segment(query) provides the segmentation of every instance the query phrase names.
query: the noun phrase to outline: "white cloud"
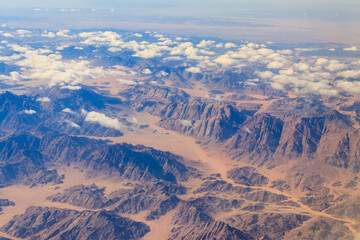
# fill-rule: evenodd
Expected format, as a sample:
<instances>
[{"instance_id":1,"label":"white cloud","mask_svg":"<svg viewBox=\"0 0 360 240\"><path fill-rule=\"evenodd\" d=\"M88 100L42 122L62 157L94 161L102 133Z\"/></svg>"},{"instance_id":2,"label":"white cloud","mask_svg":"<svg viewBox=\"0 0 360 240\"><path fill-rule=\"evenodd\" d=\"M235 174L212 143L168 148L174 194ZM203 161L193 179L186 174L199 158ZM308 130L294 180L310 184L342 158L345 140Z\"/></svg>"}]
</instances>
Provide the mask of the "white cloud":
<instances>
[{"instance_id":1,"label":"white cloud","mask_svg":"<svg viewBox=\"0 0 360 240\"><path fill-rule=\"evenodd\" d=\"M323 79L319 80L314 75L314 79L308 79L300 77L281 75L275 75L272 79L273 82L272 85L273 88L282 90L286 87L291 88L295 93L300 94L317 94L331 96L337 96L338 92L337 90L333 89L332 85L326 80Z\"/></svg>"},{"instance_id":2,"label":"white cloud","mask_svg":"<svg viewBox=\"0 0 360 240\"><path fill-rule=\"evenodd\" d=\"M274 74L270 71L266 71L264 72L258 72L257 74L260 78L264 79L268 79L272 78Z\"/></svg>"},{"instance_id":3,"label":"white cloud","mask_svg":"<svg viewBox=\"0 0 360 240\"><path fill-rule=\"evenodd\" d=\"M76 113L69 108L66 108L62 110L62 112L71 113L71 114L75 114Z\"/></svg>"},{"instance_id":4,"label":"white cloud","mask_svg":"<svg viewBox=\"0 0 360 240\"><path fill-rule=\"evenodd\" d=\"M13 34L9 33L4 33L3 35L4 37L8 37L11 38L9 37L13 38L15 36Z\"/></svg>"},{"instance_id":5,"label":"white cloud","mask_svg":"<svg viewBox=\"0 0 360 240\"><path fill-rule=\"evenodd\" d=\"M277 50L277 52L281 54L288 55L292 54L294 52L291 50Z\"/></svg>"},{"instance_id":6,"label":"white cloud","mask_svg":"<svg viewBox=\"0 0 360 240\"><path fill-rule=\"evenodd\" d=\"M358 49L358 48L354 46L352 47L343 48L344 51L357 51Z\"/></svg>"},{"instance_id":7,"label":"white cloud","mask_svg":"<svg viewBox=\"0 0 360 240\"><path fill-rule=\"evenodd\" d=\"M17 72L13 71L14 72L10 72L9 76L5 75L0 75L0 78L3 80L7 80L17 82L15 81L20 81L22 78L21 74Z\"/></svg>"},{"instance_id":8,"label":"white cloud","mask_svg":"<svg viewBox=\"0 0 360 240\"><path fill-rule=\"evenodd\" d=\"M225 54L226 55L222 55L215 59L214 62L215 62L224 66L229 66L234 64L237 62L234 59Z\"/></svg>"},{"instance_id":9,"label":"white cloud","mask_svg":"<svg viewBox=\"0 0 360 240\"><path fill-rule=\"evenodd\" d=\"M31 115L36 114L36 111L34 110L29 109L31 110L24 110L24 113L27 114Z\"/></svg>"},{"instance_id":10,"label":"white cloud","mask_svg":"<svg viewBox=\"0 0 360 240\"><path fill-rule=\"evenodd\" d=\"M147 69L144 69L140 72L143 74L147 75L152 74L152 71L150 69L146 68Z\"/></svg>"},{"instance_id":11,"label":"white cloud","mask_svg":"<svg viewBox=\"0 0 360 240\"><path fill-rule=\"evenodd\" d=\"M226 48L233 48L237 47L237 45L233 43L229 43L231 42L227 43L223 46Z\"/></svg>"},{"instance_id":12,"label":"white cloud","mask_svg":"<svg viewBox=\"0 0 360 240\"><path fill-rule=\"evenodd\" d=\"M108 73L101 67L92 67L89 61L78 61L74 60L66 61L62 61L62 56L57 54L51 54L47 55L48 50L35 50L30 48L22 47L12 44L14 45L9 45L13 50L21 52L21 58L13 63L21 67L26 78L48 80L48 84L51 86L58 85L64 86L70 84L69 88L73 88L77 85L88 79L92 79L96 77L104 76Z\"/></svg>"},{"instance_id":13,"label":"white cloud","mask_svg":"<svg viewBox=\"0 0 360 240\"><path fill-rule=\"evenodd\" d=\"M69 120L65 120L65 123L69 124L70 126L75 128L79 128L81 127L77 124Z\"/></svg>"},{"instance_id":14,"label":"white cloud","mask_svg":"<svg viewBox=\"0 0 360 240\"><path fill-rule=\"evenodd\" d=\"M159 38L163 38L165 36L161 34L155 34L154 37Z\"/></svg>"},{"instance_id":15,"label":"white cloud","mask_svg":"<svg viewBox=\"0 0 360 240\"><path fill-rule=\"evenodd\" d=\"M139 37L143 37L143 35L139 33L134 33L134 36Z\"/></svg>"},{"instance_id":16,"label":"white cloud","mask_svg":"<svg viewBox=\"0 0 360 240\"><path fill-rule=\"evenodd\" d=\"M347 71L343 71L338 73L337 75L345 78L359 78L360 76L360 70L349 70Z\"/></svg>"},{"instance_id":17,"label":"white cloud","mask_svg":"<svg viewBox=\"0 0 360 240\"><path fill-rule=\"evenodd\" d=\"M57 36L64 37L71 37L71 36L67 34L70 33L70 30L65 29L63 30L59 30L56 34Z\"/></svg>"},{"instance_id":18,"label":"white cloud","mask_svg":"<svg viewBox=\"0 0 360 240\"><path fill-rule=\"evenodd\" d=\"M137 82L130 80L118 78L117 81L121 84L132 85L139 84Z\"/></svg>"},{"instance_id":19,"label":"white cloud","mask_svg":"<svg viewBox=\"0 0 360 240\"><path fill-rule=\"evenodd\" d=\"M192 125L191 121L183 119L179 120L180 124L186 127L191 127Z\"/></svg>"},{"instance_id":20,"label":"white cloud","mask_svg":"<svg viewBox=\"0 0 360 240\"><path fill-rule=\"evenodd\" d=\"M245 127L244 129L247 133L252 134L252 132L249 128Z\"/></svg>"},{"instance_id":21,"label":"white cloud","mask_svg":"<svg viewBox=\"0 0 360 240\"><path fill-rule=\"evenodd\" d=\"M323 58L318 58L315 64L318 65L324 65L328 63L329 61L327 59Z\"/></svg>"},{"instance_id":22,"label":"white cloud","mask_svg":"<svg viewBox=\"0 0 360 240\"><path fill-rule=\"evenodd\" d=\"M95 122L105 127L111 128L119 130L123 127L122 126L118 119L108 117L105 115L104 114L93 111L89 112L86 115L85 121L90 122Z\"/></svg>"},{"instance_id":23,"label":"white cloud","mask_svg":"<svg viewBox=\"0 0 360 240\"><path fill-rule=\"evenodd\" d=\"M209 40L203 40L198 44L197 43L196 47L201 48L207 48L211 46L215 43L215 41Z\"/></svg>"},{"instance_id":24,"label":"white cloud","mask_svg":"<svg viewBox=\"0 0 360 240\"><path fill-rule=\"evenodd\" d=\"M295 68L300 71L307 71L309 69L309 65L305 63L298 63L293 65L294 67Z\"/></svg>"},{"instance_id":25,"label":"white cloud","mask_svg":"<svg viewBox=\"0 0 360 240\"><path fill-rule=\"evenodd\" d=\"M40 97L36 99L36 101L43 102L50 102L51 100L47 97Z\"/></svg>"},{"instance_id":26,"label":"white cloud","mask_svg":"<svg viewBox=\"0 0 360 240\"><path fill-rule=\"evenodd\" d=\"M33 32L27 30L21 29L20 29L16 31L18 33L19 37L31 37L31 33Z\"/></svg>"},{"instance_id":27,"label":"white cloud","mask_svg":"<svg viewBox=\"0 0 360 240\"><path fill-rule=\"evenodd\" d=\"M162 53L154 51L155 50L146 49L141 51L136 52L133 56L139 57L147 59L150 58L159 57L163 55Z\"/></svg>"},{"instance_id":28,"label":"white cloud","mask_svg":"<svg viewBox=\"0 0 360 240\"><path fill-rule=\"evenodd\" d=\"M337 81L336 84L337 87L342 89L347 92L359 94L357 93L360 93L360 82L356 82L342 81Z\"/></svg>"},{"instance_id":29,"label":"white cloud","mask_svg":"<svg viewBox=\"0 0 360 240\"><path fill-rule=\"evenodd\" d=\"M345 69L346 67L346 65L338 62L337 60L331 60L329 65L326 67L329 71L333 71L333 72Z\"/></svg>"},{"instance_id":30,"label":"white cloud","mask_svg":"<svg viewBox=\"0 0 360 240\"><path fill-rule=\"evenodd\" d=\"M256 62L263 58L261 55L254 55L252 56L247 60L251 62Z\"/></svg>"},{"instance_id":31,"label":"white cloud","mask_svg":"<svg viewBox=\"0 0 360 240\"><path fill-rule=\"evenodd\" d=\"M164 71L161 71L156 75L159 76L165 77L169 75L168 73Z\"/></svg>"},{"instance_id":32,"label":"white cloud","mask_svg":"<svg viewBox=\"0 0 360 240\"><path fill-rule=\"evenodd\" d=\"M192 73L201 73L201 69L196 67L190 67L184 70Z\"/></svg>"},{"instance_id":33,"label":"white cloud","mask_svg":"<svg viewBox=\"0 0 360 240\"><path fill-rule=\"evenodd\" d=\"M135 125L139 124L139 122L137 118L133 117L129 118L131 119L128 119L129 122L134 124Z\"/></svg>"},{"instance_id":34,"label":"white cloud","mask_svg":"<svg viewBox=\"0 0 360 240\"><path fill-rule=\"evenodd\" d=\"M82 88L80 86L68 85L60 87L63 89L75 90L79 90Z\"/></svg>"},{"instance_id":35,"label":"white cloud","mask_svg":"<svg viewBox=\"0 0 360 240\"><path fill-rule=\"evenodd\" d=\"M200 48L199 53L206 55L215 55L216 53L212 51L208 51L203 49L201 49Z\"/></svg>"},{"instance_id":36,"label":"white cloud","mask_svg":"<svg viewBox=\"0 0 360 240\"><path fill-rule=\"evenodd\" d=\"M279 71L279 74L284 75L285 75L289 76L294 74L294 72L292 68L288 68L290 69L284 69Z\"/></svg>"},{"instance_id":37,"label":"white cloud","mask_svg":"<svg viewBox=\"0 0 360 240\"><path fill-rule=\"evenodd\" d=\"M283 67L285 65L281 62L270 62L267 66L267 68L272 69L278 69Z\"/></svg>"},{"instance_id":38,"label":"white cloud","mask_svg":"<svg viewBox=\"0 0 360 240\"><path fill-rule=\"evenodd\" d=\"M275 52L271 49L263 48L259 49L258 48L257 53L258 53L264 56L267 56L272 54Z\"/></svg>"}]
</instances>

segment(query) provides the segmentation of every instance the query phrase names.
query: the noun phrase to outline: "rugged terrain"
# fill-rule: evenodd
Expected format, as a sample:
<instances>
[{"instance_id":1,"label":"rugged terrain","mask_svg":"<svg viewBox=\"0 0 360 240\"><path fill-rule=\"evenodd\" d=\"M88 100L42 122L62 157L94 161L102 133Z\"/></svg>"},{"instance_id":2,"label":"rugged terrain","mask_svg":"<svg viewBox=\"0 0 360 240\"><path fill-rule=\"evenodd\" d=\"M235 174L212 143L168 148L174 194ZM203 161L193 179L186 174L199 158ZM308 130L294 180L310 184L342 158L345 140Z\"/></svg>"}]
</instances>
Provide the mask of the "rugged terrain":
<instances>
[{"instance_id":1,"label":"rugged terrain","mask_svg":"<svg viewBox=\"0 0 360 240\"><path fill-rule=\"evenodd\" d=\"M326 75L331 86L336 88L337 96L331 88L329 95L311 91L293 83L282 87L264 79L285 70L267 67L272 71L265 71L268 62L250 61L237 72L227 68L203 71L189 67L201 60L212 67L210 59L200 54L215 55L207 50L182 49L190 43L179 43L179 49L173 49L162 59L141 58L136 55L148 42L120 55L102 46L110 36L110 43L119 36L106 32L90 41L94 45L81 48L67 47L56 49L64 60L76 65L75 59L87 58L100 73L105 65L112 71L107 75L89 74L83 84L70 82L49 84L42 78L29 76L19 86L7 79L18 67L0 63L0 70L7 89L0 93L0 238L7 239L229 239L355 239L360 236L359 178L360 168L360 99L357 94L339 87L335 82L345 80L338 75ZM287 59L278 45L268 48L248 44L242 46L241 51L253 50L262 56L280 59L300 73L305 61L300 51ZM188 54L184 62L173 56L179 52ZM40 50L32 50L22 58L39 54ZM20 53L26 50L12 45L13 50ZM87 33L80 36L96 36L100 33ZM128 45L135 44L130 34ZM321 74L326 69L313 69ZM236 55L235 49L226 53ZM121 70L121 79L115 72ZM225 54L224 49L215 54Z\"/></svg>"}]
</instances>

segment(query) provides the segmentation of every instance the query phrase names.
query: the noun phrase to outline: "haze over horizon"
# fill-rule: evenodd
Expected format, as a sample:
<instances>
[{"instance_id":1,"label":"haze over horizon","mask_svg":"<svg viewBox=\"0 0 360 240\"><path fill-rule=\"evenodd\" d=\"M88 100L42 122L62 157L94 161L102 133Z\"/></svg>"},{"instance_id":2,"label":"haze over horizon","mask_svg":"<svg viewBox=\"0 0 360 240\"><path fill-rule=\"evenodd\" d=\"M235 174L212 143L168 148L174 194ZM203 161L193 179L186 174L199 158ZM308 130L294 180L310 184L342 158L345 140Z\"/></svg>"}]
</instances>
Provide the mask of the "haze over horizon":
<instances>
[{"instance_id":1,"label":"haze over horizon","mask_svg":"<svg viewBox=\"0 0 360 240\"><path fill-rule=\"evenodd\" d=\"M29 22L32 28L60 29L65 27L73 29L96 28L112 28L128 30L148 30L192 36L217 37L233 40L293 42L331 42L353 44L360 42L360 30L357 26L360 22L360 2L351 0L343 1L285 1L281 0L273 1L235 1L231 0L223 1L216 0L208 1L164 1L156 0L146 1L142 0L132 1L71 1L52 2L40 0L34 1L17 0L9 2L1 0L0 5L0 23L15 27L29 27Z\"/></svg>"}]
</instances>

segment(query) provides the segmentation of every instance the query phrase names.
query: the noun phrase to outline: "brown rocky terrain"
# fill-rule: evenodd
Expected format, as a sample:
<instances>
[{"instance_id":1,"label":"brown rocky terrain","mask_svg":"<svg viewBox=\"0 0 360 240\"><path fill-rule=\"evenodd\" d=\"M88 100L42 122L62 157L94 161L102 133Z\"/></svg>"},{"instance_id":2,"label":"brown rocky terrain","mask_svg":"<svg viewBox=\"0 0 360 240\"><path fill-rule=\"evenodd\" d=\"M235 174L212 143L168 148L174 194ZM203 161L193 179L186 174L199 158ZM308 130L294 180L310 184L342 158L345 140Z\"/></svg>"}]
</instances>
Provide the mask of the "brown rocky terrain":
<instances>
[{"instance_id":1,"label":"brown rocky terrain","mask_svg":"<svg viewBox=\"0 0 360 240\"><path fill-rule=\"evenodd\" d=\"M290 98L283 93L264 88L249 87L230 91L231 78L240 76L229 75L224 86L218 92L207 89L205 84L199 84L194 80L209 81L209 86L220 86L207 75L197 76L178 71L169 75L179 81L172 86L143 84L129 87L108 98L87 88L77 94L61 89L48 89L37 92L38 96L52 96L51 103L45 107L29 96L22 96L6 93L0 96L2 136L0 140L0 194L3 217L1 230L5 238L24 239L243 239L354 239L360 229L358 202L359 170L359 128L354 116L357 106L345 108L343 103L318 99ZM124 126L121 131L85 121L80 109L98 112L119 120ZM20 114L24 107L37 110L38 116L24 116ZM31 192L42 193L37 200L25 201ZM78 124L81 128L71 129L65 119ZM62 168L76 168L82 170L75 173ZM76 113L61 111L67 107ZM188 85L183 81L195 81ZM338 107L329 107L332 103Z\"/></svg>"}]
</instances>

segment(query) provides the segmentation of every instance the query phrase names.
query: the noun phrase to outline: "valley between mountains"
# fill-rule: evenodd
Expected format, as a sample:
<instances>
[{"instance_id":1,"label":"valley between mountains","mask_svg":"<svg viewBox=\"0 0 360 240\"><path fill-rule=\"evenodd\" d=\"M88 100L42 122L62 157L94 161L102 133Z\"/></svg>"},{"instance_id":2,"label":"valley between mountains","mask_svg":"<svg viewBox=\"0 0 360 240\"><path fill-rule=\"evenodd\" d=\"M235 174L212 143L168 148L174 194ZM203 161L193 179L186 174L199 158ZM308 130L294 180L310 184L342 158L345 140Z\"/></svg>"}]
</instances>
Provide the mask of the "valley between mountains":
<instances>
[{"instance_id":1,"label":"valley between mountains","mask_svg":"<svg viewBox=\"0 0 360 240\"><path fill-rule=\"evenodd\" d=\"M316 99L309 101L302 97L282 95L274 97L259 94L259 89L249 94L229 92L212 95L211 90L199 85L189 90L172 86L143 84L116 89L113 81L114 88L107 92L91 84L76 90L64 89L56 86L29 91L24 95L8 92L0 94L0 159L1 235L5 239L298 239L355 239L360 229L358 202L360 198L358 174L360 170L359 151L360 140L356 113L358 102L346 100ZM45 103L37 100L45 97L50 98Z\"/></svg>"}]
</instances>

